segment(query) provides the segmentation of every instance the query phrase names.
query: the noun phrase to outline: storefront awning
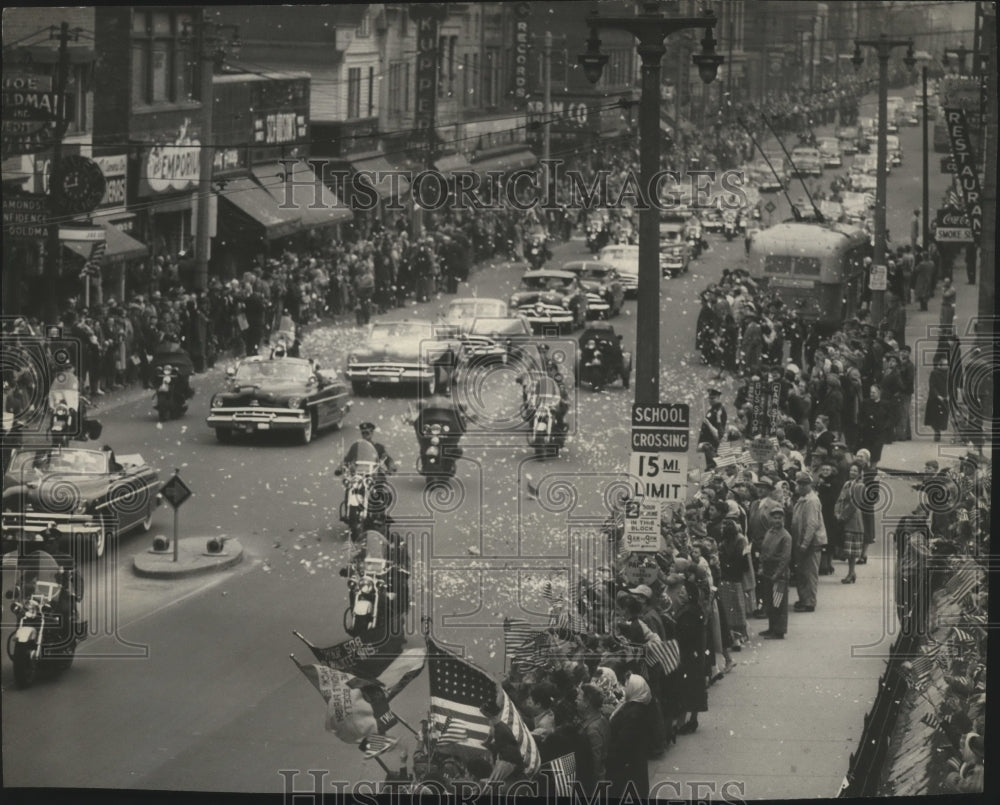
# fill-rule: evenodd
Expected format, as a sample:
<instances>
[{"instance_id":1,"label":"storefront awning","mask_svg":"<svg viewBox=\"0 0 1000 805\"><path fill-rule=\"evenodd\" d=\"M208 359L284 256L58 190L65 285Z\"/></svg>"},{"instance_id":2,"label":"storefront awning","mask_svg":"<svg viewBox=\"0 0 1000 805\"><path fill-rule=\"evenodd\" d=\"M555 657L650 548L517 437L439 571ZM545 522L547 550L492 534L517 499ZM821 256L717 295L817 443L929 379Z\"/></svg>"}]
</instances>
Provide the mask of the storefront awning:
<instances>
[{"instance_id":1,"label":"storefront awning","mask_svg":"<svg viewBox=\"0 0 1000 805\"><path fill-rule=\"evenodd\" d=\"M364 170L376 174L380 172L385 173L395 170L383 154L361 159L350 159L351 168L356 172ZM376 177L372 177L371 185L382 199L392 198L393 194L392 184L393 180L386 176L380 181L375 181ZM395 181L398 185L397 199L403 198L409 191L410 184L405 177L401 175Z\"/></svg>"},{"instance_id":2,"label":"storefront awning","mask_svg":"<svg viewBox=\"0 0 1000 805\"><path fill-rule=\"evenodd\" d=\"M100 262L107 263L129 260L148 256L148 247L110 224L102 222L101 225L106 233L105 250ZM83 241L65 241L64 246L71 251L89 261L94 243Z\"/></svg>"},{"instance_id":3,"label":"storefront awning","mask_svg":"<svg viewBox=\"0 0 1000 805\"><path fill-rule=\"evenodd\" d=\"M512 151L508 148L505 153L492 156L488 153L472 164L473 169L484 176L488 171L500 171L509 172L532 167L537 164L537 158L532 151L526 148Z\"/></svg>"},{"instance_id":4,"label":"storefront awning","mask_svg":"<svg viewBox=\"0 0 1000 805\"><path fill-rule=\"evenodd\" d=\"M349 207L339 201L335 193L322 182L306 162L300 160L291 165L291 176L286 175L286 166L278 163L255 167L252 172L257 180L279 204L287 206L289 201L295 205L293 211L300 219L299 229L309 229L334 225L353 219L353 214Z\"/></svg>"},{"instance_id":5,"label":"storefront awning","mask_svg":"<svg viewBox=\"0 0 1000 805\"><path fill-rule=\"evenodd\" d=\"M434 166L439 172L447 177L457 172L472 171L472 167L464 155L460 153L455 154L442 157L434 161Z\"/></svg>"},{"instance_id":6,"label":"storefront awning","mask_svg":"<svg viewBox=\"0 0 1000 805\"><path fill-rule=\"evenodd\" d=\"M225 187L218 196L234 207L241 213L255 222L263 229L265 239L270 240L289 236L302 228L298 211L280 208L273 195L248 176L226 180Z\"/></svg>"}]
</instances>

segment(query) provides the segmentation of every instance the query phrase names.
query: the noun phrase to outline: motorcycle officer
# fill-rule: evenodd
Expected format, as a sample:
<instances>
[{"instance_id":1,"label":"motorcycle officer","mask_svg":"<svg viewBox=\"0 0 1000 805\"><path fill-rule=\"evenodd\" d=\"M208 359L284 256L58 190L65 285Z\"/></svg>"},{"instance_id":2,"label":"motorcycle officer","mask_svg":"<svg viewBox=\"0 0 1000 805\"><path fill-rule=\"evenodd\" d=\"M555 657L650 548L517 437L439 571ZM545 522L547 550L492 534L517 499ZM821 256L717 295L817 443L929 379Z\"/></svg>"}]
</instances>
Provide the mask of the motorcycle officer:
<instances>
[{"instance_id":1,"label":"motorcycle officer","mask_svg":"<svg viewBox=\"0 0 1000 805\"><path fill-rule=\"evenodd\" d=\"M363 440L369 443L374 447L385 473L392 474L397 471L396 463L383 444L372 441L376 426L370 422L363 422L358 426ZM354 442L350 447L345 455L341 465L335 474L342 475L345 469L353 466L357 460L358 454L358 442Z\"/></svg>"}]
</instances>

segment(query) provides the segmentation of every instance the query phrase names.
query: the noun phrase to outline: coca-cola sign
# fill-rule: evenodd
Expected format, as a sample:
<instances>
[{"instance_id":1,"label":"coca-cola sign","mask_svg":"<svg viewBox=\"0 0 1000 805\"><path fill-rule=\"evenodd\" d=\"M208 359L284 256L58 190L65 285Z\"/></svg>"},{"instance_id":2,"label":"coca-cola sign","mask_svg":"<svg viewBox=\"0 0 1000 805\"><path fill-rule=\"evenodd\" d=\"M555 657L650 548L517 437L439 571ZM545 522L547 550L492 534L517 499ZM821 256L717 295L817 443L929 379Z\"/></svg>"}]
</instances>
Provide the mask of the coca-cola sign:
<instances>
[{"instance_id":1,"label":"coca-cola sign","mask_svg":"<svg viewBox=\"0 0 1000 805\"><path fill-rule=\"evenodd\" d=\"M196 133L191 130L191 119L186 118L172 139L162 144L151 147L146 153L142 163L139 184L139 196L145 196L179 192L191 189L198 184L200 176L200 141Z\"/></svg>"}]
</instances>

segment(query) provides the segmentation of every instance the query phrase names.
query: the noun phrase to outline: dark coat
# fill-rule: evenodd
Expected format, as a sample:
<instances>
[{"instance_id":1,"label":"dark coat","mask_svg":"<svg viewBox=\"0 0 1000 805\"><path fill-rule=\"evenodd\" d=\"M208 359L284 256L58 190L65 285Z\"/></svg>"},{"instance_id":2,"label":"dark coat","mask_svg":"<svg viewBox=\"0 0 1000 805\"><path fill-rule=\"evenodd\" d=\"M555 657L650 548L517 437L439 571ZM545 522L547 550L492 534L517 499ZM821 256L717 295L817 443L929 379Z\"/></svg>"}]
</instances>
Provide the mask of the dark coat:
<instances>
[{"instance_id":1,"label":"dark coat","mask_svg":"<svg viewBox=\"0 0 1000 805\"><path fill-rule=\"evenodd\" d=\"M936 368L930 372L928 384L928 397L924 417L924 425L936 431L945 431L948 426L949 404L949 377L948 370Z\"/></svg>"},{"instance_id":2,"label":"dark coat","mask_svg":"<svg viewBox=\"0 0 1000 805\"><path fill-rule=\"evenodd\" d=\"M610 794L621 795L630 780L640 797L646 797L649 792L648 768L650 725L651 720L649 710L654 704L642 704L633 701L625 703L610 719L610 738L608 750L607 768L611 783Z\"/></svg>"}]
</instances>

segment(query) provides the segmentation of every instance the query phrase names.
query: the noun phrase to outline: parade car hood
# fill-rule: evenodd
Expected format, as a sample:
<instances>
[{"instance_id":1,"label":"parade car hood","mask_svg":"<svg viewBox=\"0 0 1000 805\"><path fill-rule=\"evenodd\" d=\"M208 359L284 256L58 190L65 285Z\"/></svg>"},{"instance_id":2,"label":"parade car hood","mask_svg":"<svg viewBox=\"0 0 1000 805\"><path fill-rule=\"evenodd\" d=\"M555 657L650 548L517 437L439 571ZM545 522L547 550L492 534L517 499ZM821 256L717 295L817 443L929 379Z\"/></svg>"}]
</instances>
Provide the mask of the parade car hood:
<instances>
[{"instance_id":1,"label":"parade car hood","mask_svg":"<svg viewBox=\"0 0 1000 805\"><path fill-rule=\"evenodd\" d=\"M90 505L105 496L109 488L108 476L52 473L38 478L5 476L3 483L3 511L30 512L48 512L66 514L76 514L81 505Z\"/></svg>"},{"instance_id":2,"label":"parade car hood","mask_svg":"<svg viewBox=\"0 0 1000 805\"><path fill-rule=\"evenodd\" d=\"M365 362L390 362L402 360L415 361L421 357L421 341L403 341L381 340L375 342L371 342L366 346L353 352L353 357L356 361Z\"/></svg>"},{"instance_id":3,"label":"parade car hood","mask_svg":"<svg viewBox=\"0 0 1000 805\"><path fill-rule=\"evenodd\" d=\"M527 290L514 293L511 298L511 305L520 307L522 306L540 303L550 305L565 305L568 301L568 294L555 291L530 291Z\"/></svg>"}]
</instances>

